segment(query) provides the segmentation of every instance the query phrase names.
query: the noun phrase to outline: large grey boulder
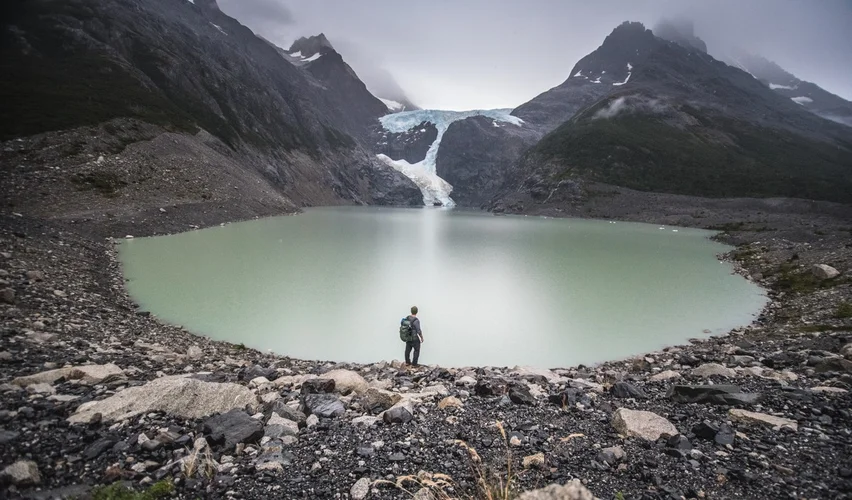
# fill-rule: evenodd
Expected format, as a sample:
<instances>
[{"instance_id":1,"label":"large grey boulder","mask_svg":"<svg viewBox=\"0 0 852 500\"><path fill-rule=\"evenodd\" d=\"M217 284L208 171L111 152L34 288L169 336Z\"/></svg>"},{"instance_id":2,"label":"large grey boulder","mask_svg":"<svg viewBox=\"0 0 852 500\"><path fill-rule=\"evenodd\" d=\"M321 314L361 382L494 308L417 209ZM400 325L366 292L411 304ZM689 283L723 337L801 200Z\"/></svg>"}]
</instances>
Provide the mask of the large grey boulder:
<instances>
[{"instance_id":1,"label":"large grey boulder","mask_svg":"<svg viewBox=\"0 0 852 500\"><path fill-rule=\"evenodd\" d=\"M67 367L51 370L13 379L11 383L23 387L38 384L52 384L63 377L66 380L79 380L86 383L92 384L96 384L101 382L108 377L122 375L124 370L114 364L105 364L103 365L85 365L73 367Z\"/></svg>"},{"instance_id":2,"label":"large grey boulder","mask_svg":"<svg viewBox=\"0 0 852 500\"><path fill-rule=\"evenodd\" d=\"M812 267L812 274L816 277L823 280L827 279L831 279L837 277L840 273L838 270L830 266L823 264L817 264Z\"/></svg>"},{"instance_id":3,"label":"large grey boulder","mask_svg":"<svg viewBox=\"0 0 852 500\"><path fill-rule=\"evenodd\" d=\"M698 377L707 378L716 376L721 377L732 378L737 375L736 371L717 363L706 363L692 370L691 375Z\"/></svg>"},{"instance_id":4,"label":"large grey boulder","mask_svg":"<svg viewBox=\"0 0 852 500\"><path fill-rule=\"evenodd\" d=\"M627 382L621 381L617 381L612 387L610 391L613 396L617 398L629 398L642 399L648 396L639 388Z\"/></svg>"},{"instance_id":5,"label":"large grey boulder","mask_svg":"<svg viewBox=\"0 0 852 500\"><path fill-rule=\"evenodd\" d=\"M214 445L221 445L226 450L234 448L238 443L254 443L264 436L264 428L261 422L253 418L244 411L239 409L235 409L225 413L209 418L203 424L204 434L208 436L208 441Z\"/></svg>"},{"instance_id":6,"label":"large grey boulder","mask_svg":"<svg viewBox=\"0 0 852 500\"><path fill-rule=\"evenodd\" d=\"M650 441L655 441L661 437L669 437L679 434L674 425L666 419L654 413L646 411L631 410L624 408L619 408L613 415L611 423L614 429L622 435L638 437Z\"/></svg>"},{"instance_id":7,"label":"large grey boulder","mask_svg":"<svg viewBox=\"0 0 852 500\"><path fill-rule=\"evenodd\" d=\"M749 405L757 403L761 398L761 394L751 393L744 393L738 386L717 384L718 385L675 385L670 387L667 392L667 396L675 402L684 403L704 403L724 405Z\"/></svg>"},{"instance_id":8,"label":"large grey boulder","mask_svg":"<svg viewBox=\"0 0 852 500\"><path fill-rule=\"evenodd\" d=\"M306 394L303 399L304 410L306 414L311 414L326 418L339 416L345 413L345 407L341 401L334 395L330 394Z\"/></svg>"},{"instance_id":9,"label":"large grey boulder","mask_svg":"<svg viewBox=\"0 0 852 500\"><path fill-rule=\"evenodd\" d=\"M578 479L575 479L564 485L553 484L541 489L526 492L521 494L517 500L598 500Z\"/></svg>"},{"instance_id":10,"label":"large grey boulder","mask_svg":"<svg viewBox=\"0 0 852 500\"><path fill-rule=\"evenodd\" d=\"M169 415L189 419L203 418L215 414L257 405L257 396L246 387L239 384L207 382L181 375L163 377L149 382L142 386L127 388L106 399L82 404L68 420L72 423L89 423L95 414L100 414L104 421L119 421L150 412L163 412Z\"/></svg>"},{"instance_id":11,"label":"large grey boulder","mask_svg":"<svg viewBox=\"0 0 852 500\"><path fill-rule=\"evenodd\" d=\"M41 477L36 463L28 460L20 460L4 468L2 476L7 479L13 484L20 486L29 486L41 484Z\"/></svg>"},{"instance_id":12,"label":"large grey boulder","mask_svg":"<svg viewBox=\"0 0 852 500\"><path fill-rule=\"evenodd\" d=\"M350 370L339 369L332 370L321 375L321 378L334 380L335 384L335 390L344 395L354 392L360 394L366 392L370 387L368 382L359 374Z\"/></svg>"}]
</instances>

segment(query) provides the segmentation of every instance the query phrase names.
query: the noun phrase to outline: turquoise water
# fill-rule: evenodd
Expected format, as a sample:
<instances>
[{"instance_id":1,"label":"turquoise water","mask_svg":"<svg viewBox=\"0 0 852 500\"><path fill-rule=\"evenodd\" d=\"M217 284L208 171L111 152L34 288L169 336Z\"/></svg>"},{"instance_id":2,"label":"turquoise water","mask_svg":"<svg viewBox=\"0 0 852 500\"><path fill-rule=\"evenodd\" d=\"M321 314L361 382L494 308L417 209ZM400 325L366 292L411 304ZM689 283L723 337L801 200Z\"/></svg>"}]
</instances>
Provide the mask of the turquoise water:
<instances>
[{"instance_id":1,"label":"turquoise water","mask_svg":"<svg viewBox=\"0 0 852 500\"><path fill-rule=\"evenodd\" d=\"M711 231L609 221L503 216L455 209L309 208L304 214L256 220L173 235L124 241L119 250L132 297L164 321L182 325L195 333L297 358L357 362L401 359L404 344L398 340L398 323L412 305L418 305L424 334L421 363L455 366L515 366L564 367L621 358L684 342L690 338L722 333L751 322L767 300L760 288L732 272L731 266L715 257L730 248L710 240Z\"/></svg>"}]
</instances>

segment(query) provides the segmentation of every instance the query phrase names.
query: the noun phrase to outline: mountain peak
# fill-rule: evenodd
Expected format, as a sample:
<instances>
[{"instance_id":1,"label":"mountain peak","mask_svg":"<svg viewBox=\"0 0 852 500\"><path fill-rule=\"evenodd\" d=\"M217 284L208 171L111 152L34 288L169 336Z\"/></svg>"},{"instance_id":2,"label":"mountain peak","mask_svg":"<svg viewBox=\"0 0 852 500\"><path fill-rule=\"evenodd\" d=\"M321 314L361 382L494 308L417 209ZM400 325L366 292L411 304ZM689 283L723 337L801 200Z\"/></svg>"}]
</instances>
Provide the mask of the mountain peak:
<instances>
[{"instance_id":1,"label":"mountain peak","mask_svg":"<svg viewBox=\"0 0 852 500\"><path fill-rule=\"evenodd\" d=\"M674 19L661 19L653 29L653 33L660 38L676 43L688 49L697 49L707 54L707 47L705 42L694 34L694 22L685 18L676 18Z\"/></svg>"},{"instance_id":2,"label":"mountain peak","mask_svg":"<svg viewBox=\"0 0 852 500\"><path fill-rule=\"evenodd\" d=\"M302 57L309 57L326 52L322 49L327 49L334 50L334 48L323 32L317 35L308 37L302 37L296 40L291 46L288 52L291 53L299 52Z\"/></svg>"},{"instance_id":3,"label":"mountain peak","mask_svg":"<svg viewBox=\"0 0 852 500\"><path fill-rule=\"evenodd\" d=\"M656 36L641 23L625 21L610 33L599 48L579 61L572 70L569 79L578 78L586 80L592 83L621 85L628 82L634 64L645 57L654 47L658 42Z\"/></svg>"}]
</instances>

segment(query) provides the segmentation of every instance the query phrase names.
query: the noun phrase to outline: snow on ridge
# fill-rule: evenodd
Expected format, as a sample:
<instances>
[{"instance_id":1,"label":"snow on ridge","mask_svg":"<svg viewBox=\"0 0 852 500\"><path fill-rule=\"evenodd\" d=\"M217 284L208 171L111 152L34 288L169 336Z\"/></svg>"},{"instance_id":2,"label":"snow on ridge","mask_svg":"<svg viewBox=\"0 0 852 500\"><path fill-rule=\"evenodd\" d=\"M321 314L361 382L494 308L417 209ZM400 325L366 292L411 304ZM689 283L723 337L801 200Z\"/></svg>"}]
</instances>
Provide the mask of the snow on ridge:
<instances>
[{"instance_id":1,"label":"snow on ridge","mask_svg":"<svg viewBox=\"0 0 852 500\"><path fill-rule=\"evenodd\" d=\"M307 58L302 59L303 62L311 62L316 60L320 58L321 56L322 55L318 52L313 55Z\"/></svg>"},{"instance_id":2,"label":"snow on ridge","mask_svg":"<svg viewBox=\"0 0 852 500\"><path fill-rule=\"evenodd\" d=\"M377 98L384 103L390 111L398 112L403 111L405 106L401 103L388 99L381 98Z\"/></svg>"},{"instance_id":3,"label":"snow on ridge","mask_svg":"<svg viewBox=\"0 0 852 500\"><path fill-rule=\"evenodd\" d=\"M228 33L223 30L220 26L211 22L209 23L222 33L226 35L228 35Z\"/></svg>"},{"instance_id":4,"label":"snow on ridge","mask_svg":"<svg viewBox=\"0 0 852 500\"><path fill-rule=\"evenodd\" d=\"M631 63L629 62L628 61L627 66L628 71L632 71L633 67Z\"/></svg>"},{"instance_id":5,"label":"snow on ridge","mask_svg":"<svg viewBox=\"0 0 852 500\"><path fill-rule=\"evenodd\" d=\"M302 51L299 51L289 54L290 56L300 58L302 57L301 52Z\"/></svg>"},{"instance_id":6,"label":"snow on ridge","mask_svg":"<svg viewBox=\"0 0 852 500\"><path fill-rule=\"evenodd\" d=\"M496 122L504 122L519 126L523 126L523 120L510 114L511 109L494 109L490 110L456 111L426 110L405 111L384 116L379 119L382 126L386 131L393 133L403 133L413 129L424 122L432 123L437 129L437 137L430 146L424 159L412 165L404 160L394 160L384 155L378 155L379 159L406 175L420 187L424 197L424 203L430 205L439 200L443 206L451 207L456 205L450 197L452 186L436 174L436 158L444 134L453 122L476 116L482 116L492 119L496 127Z\"/></svg>"},{"instance_id":7,"label":"snow on ridge","mask_svg":"<svg viewBox=\"0 0 852 500\"><path fill-rule=\"evenodd\" d=\"M791 100L796 103L802 105L812 103L813 101L814 100L809 97L805 96L801 96L797 97L792 97Z\"/></svg>"},{"instance_id":8,"label":"snow on ridge","mask_svg":"<svg viewBox=\"0 0 852 500\"><path fill-rule=\"evenodd\" d=\"M578 70L578 72L577 73L572 76L574 77L581 77L582 75L582 70Z\"/></svg>"},{"instance_id":9,"label":"snow on ridge","mask_svg":"<svg viewBox=\"0 0 852 500\"><path fill-rule=\"evenodd\" d=\"M611 85L616 86L620 86L626 84L629 80L632 74L632 66L628 61L627 66L628 70L628 74L626 78L623 82L615 82Z\"/></svg>"},{"instance_id":10,"label":"snow on ridge","mask_svg":"<svg viewBox=\"0 0 852 500\"><path fill-rule=\"evenodd\" d=\"M783 85L771 83L769 83L769 88L773 90L780 89L792 90L796 90L798 87L798 85L792 86Z\"/></svg>"}]
</instances>

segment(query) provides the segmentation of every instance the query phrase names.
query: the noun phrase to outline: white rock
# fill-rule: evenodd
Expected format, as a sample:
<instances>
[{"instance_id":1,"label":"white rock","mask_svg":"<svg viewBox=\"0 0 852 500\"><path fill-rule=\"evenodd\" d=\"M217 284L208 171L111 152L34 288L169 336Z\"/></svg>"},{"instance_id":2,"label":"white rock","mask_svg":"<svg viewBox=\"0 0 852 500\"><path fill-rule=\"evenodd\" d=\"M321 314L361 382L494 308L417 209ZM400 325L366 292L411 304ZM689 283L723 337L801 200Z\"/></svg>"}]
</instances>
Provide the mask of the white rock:
<instances>
[{"instance_id":1,"label":"white rock","mask_svg":"<svg viewBox=\"0 0 852 500\"><path fill-rule=\"evenodd\" d=\"M104 421L121 421L144 413L155 412L163 412L173 416L189 419L197 419L217 413L224 413L232 409L257 405L257 398L247 387L232 383L218 383L202 381L182 375L162 377L149 382L142 386L127 388L106 399L82 404L68 420L72 423L88 423L96 412L101 414Z\"/></svg>"},{"instance_id":2,"label":"white rock","mask_svg":"<svg viewBox=\"0 0 852 500\"><path fill-rule=\"evenodd\" d=\"M729 378L733 378L737 375L736 371L717 363L706 363L692 370L691 375L705 378L713 376L719 376Z\"/></svg>"},{"instance_id":3,"label":"white rock","mask_svg":"<svg viewBox=\"0 0 852 500\"><path fill-rule=\"evenodd\" d=\"M835 394L844 394L848 392L846 389L836 387L824 386L811 387L811 391L818 393Z\"/></svg>"},{"instance_id":4,"label":"white rock","mask_svg":"<svg viewBox=\"0 0 852 500\"><path fill-rule=\"evenodd\" d=\"M352 419L351 423L356 426L360 425L366 427L370 427L374 425L380 418L373 416L366 415L358 417Z\"/></svg>"},{"instance_id":5,"label":"white rock","mask_svg":"<svg viewBox=\"0 0 852 500\"><path fill-rule=\"evenodd\" d=\"M14 485L25 486L36 485L41 483L41 477L36 463L28 460L20 460L8 466L3 470L2 475L10 480Z\"/></svg>"},{"instance_id":6,"label":"white rock","mask_svg":"<svg viewBox=\"0 0 852 500\"><path fill-rule=\"evenodd\" d=\"M312 414L306 418L306 427L311 428L319 424L319 419L316 415Z\"/></svg>"},{"instance_id":7,"label":"white rock","mask_svg":"<svg viewBox=\"0 0 852 500\"><path fill-rule=\"evenodd\" d=\"M823 264L817 264L812 267L812 274L818 278L823 280L826 279L831 279L837 277L840 273L838 270L830 266Z\"/></svg>"},{"instance_id":8,"label":"white rock","mask_svg":"<svg viewBox=\"0 0 852 500\"><path fill-rule=\"evenodd\" d=\"M521 494L517 500L598 500L578 479L574 479L564 485L553 484L541 489L526 492Z\"/></svg>"},{"instance_id":9,"label":"white rock","mask_svg":"<svg viewBox=\"0 0 852 500\"><path fill-rule=\"evenodd\" d=\"M463 376L455 381L455 385L460 386L471 387L476 385L477 381L476 379L470 376Z\"/></svg>"},{"instance_id":10,"label":"white rock","mask_svg":"<svg viewBox=\"0 0 852 500\"><path fill-rule=\"evenodd\" d=\"M731 409L728 413L731 420L749 424L760 424L770 426L777 430L783 427L787 427L795 431L799 429L796 421L790 419L739 409Z\"/></svg>"},{"instance_id":11,"label":"white rock","mask_svg":"<svg viewBox=\"0 0 852 500\"><path fill-rule=\"evenodd\" d=\"M95 384L99 383L109 376L123 374L123 370L115 364L107 364L103 365L85 365L73 367L68 367L42 372L32 375L17 378L12 381L13 384L23 387L35 384L44 383L52 384L57 380L61 378L68 380L79 380L91 384Z\"/></svg>"},{"instance_id":12,"label":"white rock","mask_svg":"<svg viewBox=\"0 0 852 500\"><path fill-rule=\"evenodd\" d=\"M649 380L654 382L683 378L679 372L671 370L666 370L651 376Z\"/></svg>"},{"instance_id":13,"label":"white rock","mask_svg":"<svg viewBox=\"0 0 852 500\"><path fill-rule=\"evenodd\" d=\"M370 492L371 480L365 477L360 479L351 487L350 494L350 498L353 500L364 500Z\"/></svg>"},{"instance_id":14,"label":"white rock","mask_svg":"<svg viewBox=\"0 0 852 500\"><path fill-rule=\"evenodd\" d=\"M662 436L673 436L679 433L674 425L666 419L654 413L646 411L631 410L624 408L619 408L614 414L611 423L615 430L624 435L629 436L635 436L650 441L655 441Z\"/></svg>"},{"instance_id":15,"label":"white rock","mask_svg":"<svg viewBox=\"0 0 852 500\"><path fill-rule=\"evenodd\" d=\"M366 392L370 388L369 384L362 376L355 372L350 370L339 369L330 371L319 376L325 379L333 379L335 382L335 390L345 395L354 392L358 394Z\"/></svg>"},{"instance_id":16,"label":"white rock","mask_svg":"<svg viewBox=\"0 0 852 500\"><path fill-rule=\"evenodd\" d=\"M197 346L194 345L189 347L186 354L189 358L196 359L200 358L204 355L203 354L202 350Z\"/></svg>"}]
</instances>

